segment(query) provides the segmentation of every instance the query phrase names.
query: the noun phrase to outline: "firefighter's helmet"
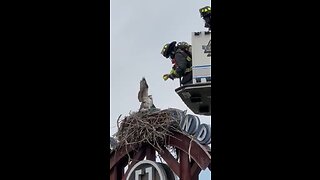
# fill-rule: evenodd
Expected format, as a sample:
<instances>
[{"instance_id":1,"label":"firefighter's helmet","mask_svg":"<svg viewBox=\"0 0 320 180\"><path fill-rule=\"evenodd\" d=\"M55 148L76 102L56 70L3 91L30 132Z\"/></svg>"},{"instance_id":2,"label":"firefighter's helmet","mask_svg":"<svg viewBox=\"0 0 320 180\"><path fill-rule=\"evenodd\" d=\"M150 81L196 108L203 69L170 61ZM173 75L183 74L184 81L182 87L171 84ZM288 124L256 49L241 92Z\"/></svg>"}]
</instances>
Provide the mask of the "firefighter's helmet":
<instances>
[{"instance_id":1,"label":"firefighter's helmet","mask_svg":"<svg viewBox=\"0 0 320 180\"><path fill-rule=\"evenodd\" d=\"M175 45L176 45L176 41L174 41L172 42L167 44L166 43L162 49L161 53L164 57L169 58L170 56L174 51Z\"/></svg>"}]
</instances>

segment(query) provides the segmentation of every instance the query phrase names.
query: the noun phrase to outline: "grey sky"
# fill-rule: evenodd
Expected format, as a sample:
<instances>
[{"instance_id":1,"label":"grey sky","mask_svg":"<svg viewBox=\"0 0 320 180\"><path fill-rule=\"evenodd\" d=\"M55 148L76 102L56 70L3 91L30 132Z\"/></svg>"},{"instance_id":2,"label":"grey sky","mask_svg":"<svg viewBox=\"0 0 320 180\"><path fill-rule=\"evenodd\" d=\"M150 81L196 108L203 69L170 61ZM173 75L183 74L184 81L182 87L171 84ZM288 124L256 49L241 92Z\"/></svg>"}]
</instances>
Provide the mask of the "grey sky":
<instances>
[{"instance_id":1,"label":"grey sky","mask_svg":"<svg viewBox=\"0 0 320 180\"><path fill-rule=\"evenodd\" d=\"M191 32L205 30L203 19L201 18L198 10L202 7L207 6L211 6L211 2L202 0L160 0L156 1L152 0L111 0L111 22L110 26L111 30L111 42L110 46L111 50L110 65L111 88L110 93L111 100L110 105L111 110L110 119L110 136L117 131L116 124L116 120L121 113L124 117L131 111L138 111L140 104L137 98L137 94L139 90L139 83L142 77L145 77L149 85L149 94L153 94L154 103L157 108L164 109L170 107L187 110L189 114L193 114L174 91L179 85L179 80L171 81L172 80L164 81L162 75L169 72L172 66L170 60L164 58L160 53L164 44L174 40L179 41L185 41L191 44ZM210 124L210 117L204 116L199 116L202 123Z\"/></svg>"}]
</instances>

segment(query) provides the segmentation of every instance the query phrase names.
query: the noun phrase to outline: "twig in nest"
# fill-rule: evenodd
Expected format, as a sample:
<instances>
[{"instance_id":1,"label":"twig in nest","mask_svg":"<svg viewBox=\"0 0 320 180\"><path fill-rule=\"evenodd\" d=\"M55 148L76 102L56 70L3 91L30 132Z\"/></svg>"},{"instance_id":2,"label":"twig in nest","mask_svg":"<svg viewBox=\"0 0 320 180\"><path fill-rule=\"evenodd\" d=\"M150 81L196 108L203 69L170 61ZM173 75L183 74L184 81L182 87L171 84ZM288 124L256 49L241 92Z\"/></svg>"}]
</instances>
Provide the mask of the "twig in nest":
<instances>
[{"instance_id":1,"label":"twig in nest","mask_svg":"<svg viewBox=\"0 0 320 180\"><path fill-rule=\"evenodd\" d=\"M117 125L118 129L120 129L119 124L120 116L121 118L122 114L120 114L117 120Z\"/></svg>"},{"instance_id":2,"label":"twig in nest","mask_svg":"<svg viewBox=\"0 0 320 180\"><path fill-rule=\"evenodd\" d=\"M189 162L191 162L191 149L193 138L192 136L191 139L189 143L188 154L189 158Z\"/></svg>"}]
</instances>

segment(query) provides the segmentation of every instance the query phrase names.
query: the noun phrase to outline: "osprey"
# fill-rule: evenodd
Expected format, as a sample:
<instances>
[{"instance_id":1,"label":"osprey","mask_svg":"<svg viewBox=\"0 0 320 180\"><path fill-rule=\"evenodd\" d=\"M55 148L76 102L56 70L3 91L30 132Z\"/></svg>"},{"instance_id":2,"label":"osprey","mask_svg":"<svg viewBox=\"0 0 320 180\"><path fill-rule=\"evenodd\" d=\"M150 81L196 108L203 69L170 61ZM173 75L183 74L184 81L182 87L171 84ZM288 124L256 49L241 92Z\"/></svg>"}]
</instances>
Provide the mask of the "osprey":
<instances>
[{"instance_id":1,"label":"osprey","mask_svg":"<svg viewBox=\"0 0 320 180\"><path fill-rule=\"evenodd\" d=\"M148 95L148 85L146 79L145 80L144 76L140 82L140 89L138 93L138 99L141 103L140 107L139 112L143 111L147 111L152 108L156 108L153 103L152 95Z\"/></svg>"}]
</instances>

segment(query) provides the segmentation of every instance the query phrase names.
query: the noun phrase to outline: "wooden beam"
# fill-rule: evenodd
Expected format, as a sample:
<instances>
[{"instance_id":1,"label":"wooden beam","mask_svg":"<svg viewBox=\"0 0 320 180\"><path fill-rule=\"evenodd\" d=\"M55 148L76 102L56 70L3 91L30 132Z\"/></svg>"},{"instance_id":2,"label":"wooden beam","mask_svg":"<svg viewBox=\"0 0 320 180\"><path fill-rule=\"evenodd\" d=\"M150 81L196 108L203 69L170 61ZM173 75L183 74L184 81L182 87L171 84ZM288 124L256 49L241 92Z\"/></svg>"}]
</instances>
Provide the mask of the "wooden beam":
<instances>
[{"instance_id":1,"label":"wooden beam","mask_svg":"<svg viewBox=\"0 0 320 180\"><path fill-rule=\"evenodd\" d=\"M190 155L193 160L197 163L202 170L205 170L211 162L211 156L207 151L206 147L199 144L196 140L192 140L187 136L181 133L177 132L175 132L173 136L174 137L168 137L168 144L177 148L181 150L181 152L189 153L189 147L190 149Z\"/></svg>"},{"instance_id":2,"label":"wooden beam","mask_svg":"<svg viewBox=\"0 0 320 180\"><path fill-rule=\"evenodd\" d=\"M131 151L137 147L138 146L133 146L129 145L126 149L126 147L122 147L122 148L118 150L113 152L110 156L110 170L123 158L128 155Z\"/></svg>"},{"instance_id":3,"label":"wooden beam","mask_svg":"<svg viewBox=\"0 0 320 180\"><path fill-rule=\"evenodd\" d=\"M118 179L122 178L124 175L124 167L123 166L118 168L116 169L118 169L117 176Z\"/></svg>"},{"instance_id":4,"label":"wooden beam","mask_svg":"<svg viewBox=\"0 0 320 180\"><path fill-rule=\"evenodd\" d=\"M199 175L192 177L192 180L199 180Z\"/></svg>"},{"instance_id":5,"label":"wooden beam","mask_svg":"<svg viewBox=\"0 0 320 180\"><path fill-rule=\"evenodd\" d=\"M191 172L192 180L198 180L199 173L201 172L201 168L199 167L197 163L193 163L191 167Z\"/></svg>"},{"instance_id":6,"label":"wooden beam","mask_svg":"<svg viewBox=\"0 0 320 180\"><path fill-rule=\"evenodd\" d=\"M161 149L164 151L160 152L158 150L158 152L162 158L166 161L167 165L171 168L176 175L180 177L180 173L179 164L177 161L168 150L164 147Z\"/></svg>"},{"instance_id":7,"label":"wooden beam","mask_svg":"<svg viewBox=\"0 0 320 180\"><path fill-rule=\"evenodd\" d=\"M117 168L115 165L115 167L111 169L110 174L110 180L118 180L117 177Z\"/></svg>"},{"instance_id":8,"label":"wooden beam","mask_svg":"<svg viewBox=\"0 0 320 180\"><path fill-rule=\"evenodd\" d=\"M191 169L190 165L191 163L189 162L189 158L188 154L182 151L180 153L180 180L191 180L192 176L191 178Z\"/></svg>"},{"instance_id":9,"label":"wooden beam","mask_svg":"<svg viewBox=\"0 0 320 180\"><path fill-rule=\"evenodd\" d=\"M156 161L156 152L154 148L152 146L148 145L146 148L146 158L147 160Z\"/></svg>"},{"instance_id":10,"label":"wooden beam","mask_svg":"<svg viewBox=\"0 0 320 180\"><path fill-rule=\"evenodd\" d=\"M128 156L124 156L126 157L122 158L116 166L117 168L117 180L119 180L123 178L125 173L124 174L124 169L128 164L129 163L128 160L129 159Z\"/></svg>"},{"instance_id":11,"label":"wooden beam","mask_svg":"<svg viewBox=\"0 0 320 180\"><path fill-rule=\"evenodd\" d=\"M146 149L144 148L140 148L139 151L134 154L131 162L126 172L122 178L122 180L125 180L128 175L128 174L134 165L138 162L142 160L143 160L146 155Z\"/></svg>"}]
</instances>

